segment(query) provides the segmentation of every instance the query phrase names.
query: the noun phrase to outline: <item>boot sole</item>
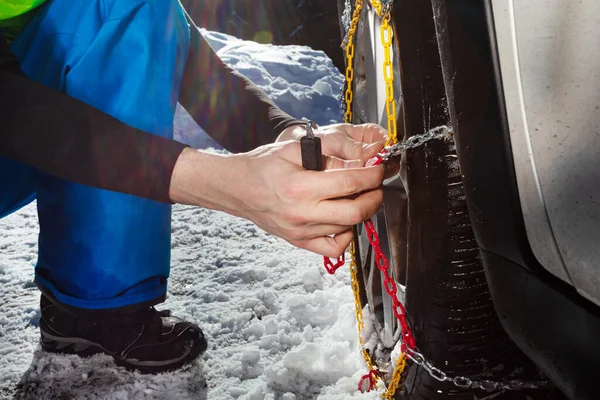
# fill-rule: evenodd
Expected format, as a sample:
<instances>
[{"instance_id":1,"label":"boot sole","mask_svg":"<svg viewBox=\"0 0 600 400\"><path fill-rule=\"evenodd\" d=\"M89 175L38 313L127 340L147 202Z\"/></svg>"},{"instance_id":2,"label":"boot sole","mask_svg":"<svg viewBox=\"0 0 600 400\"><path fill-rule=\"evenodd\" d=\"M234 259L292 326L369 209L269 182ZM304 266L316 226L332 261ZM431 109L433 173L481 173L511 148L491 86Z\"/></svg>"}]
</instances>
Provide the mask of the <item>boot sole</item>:
<instances>
[{"instance_id":1,"label":"boot sole","mask_svg":"<svg viewBox=\"0 0 600 400\"><path fill-rule=\"evenodd\" d=\"M207 347L207 340L196 340L187 352L182 356L168 360L160 361L142 361L134 359L123 358L98 344L81 338L56 336L46 331L40 327L41 336L40 343L43 350L48 352L62 354L72 354L84 357L88 357L95 354L103 353L112 357L117 365L122 366L131 371L137 371L141 373L150 374L173 371L178 369L192 362L206 351Z\"/></svg>"}]
</instances>

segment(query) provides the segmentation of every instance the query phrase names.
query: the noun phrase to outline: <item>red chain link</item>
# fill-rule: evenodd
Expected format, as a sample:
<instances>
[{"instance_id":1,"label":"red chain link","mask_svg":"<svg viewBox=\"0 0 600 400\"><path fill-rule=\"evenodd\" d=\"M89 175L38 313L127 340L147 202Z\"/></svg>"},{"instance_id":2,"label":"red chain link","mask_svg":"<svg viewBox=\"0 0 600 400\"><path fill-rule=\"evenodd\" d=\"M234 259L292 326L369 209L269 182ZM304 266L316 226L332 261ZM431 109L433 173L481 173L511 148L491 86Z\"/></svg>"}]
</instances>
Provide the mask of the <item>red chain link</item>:
<instances>
[{"instance_id":1,"label":"red chain link","mask_svg":"<svg viewBox=\"0 0 600 400\"><path fill-rule=\"evenodd\" d=\"M342 254L337 260L335 264L333 263L329 257L324 257L324 266L328 273L333 274L335 273L337 269L344 265L345 261L345 254Z\"/></svg>"},{"instance_id":2,"label":"red chain link","mask_svg":"<svg viewBox=\"0 0 600 400\"><path fill-rule=\"evenodd\" d=\"M393 304L393 311L402 328L403 340L401 346L401 352L405 353L407 348L414 349L417 344L408 325L406 318L406 312L404 306L397 298L397 286L394 280L389 276L388 269L389 265L387 259L381 250L378 233L376 231L372 219L367 219L364 224L369 242L373 249L375 257L375 262L378 268L384 276L384 286L386 291L391 297ZM377 369L371 369L368 374L362 376L358 384L358 390L362 392L369 392L374 389L378 374ZM334 265L328 257L324 257L324 265L327 271L332 274L345 263L343 254ZM384 160L380 157L375 157L367 162L367 166L373 166L381 164ZM367 381L369 387L363 387Z\"/></svg>"},{"instance_id":3,"label":"red chain link","mask_svg":"<svg viewBox=\"0 0 600 400\"><path fill-rule=\"evenodd\" d=\"M370 219L364 222L364 225L367 231L367 236L370 243L373 248L375 255L375 261L378 268L384 276L384 284L386 292L390 295L393 303L393 311L401 326L404 339L400 350L405 353L407 345L411 349L415 349L416 342L409 327L407 322L405 309L402 303L398 300L396 295L397 291L397 287L394 281L388 274L388 262L379 245L379 238L374 226L374 222Z\"/></svg>"},{"instance_id":4,"label":"red chain link","mask_svg":"<svg viewBox=\"0 0 600 400\"><path fill-rule=\"evenodd\" d=\"M362 376L358 384L358 391L363 392L361 393L369 392L374 389L376 380L377 380L378 373L375 369L371 369L367 375ZM364 387L364 382L368 382L369 387Z\"/></svg>"},{"instance_id":5,"label":"red chain link","mask_svg":"<svg viewBox=\"0 0 600 400\"><path fill-rule=\"evenodd\" d=\"M379 236L376 231L372 220L368 219L363 223L367 232L367 237L374 251L376 265L380 271L384 276L384 286L386 291L391 297L393 304L393 311L402 328L402 333L404 338L401 347L401 351L405 353L407 345L411 349L415 349L416 342L408 325L406 318L406 312L404 306L397 298L397 287L395 282L388 272L388 261L381 249L379 241ZM330 274L334 274L337 269L344 265L345 259L343 254L334 265L328 257L324 257L324 265L326 269Z\"/></svg>"},{"instance_id":6,"label":"red chain link","mask_svg":"<svg viewBox=\"0 0 600 400\"><path fill-rule=\"evenodd\" d=\"M365 165L366 167L379 165L380 164L383 162L383 158L379 155L383 155L387 153L386 149L385 151L384 149L380 154L368 160Z\"/></svg>"}]
</instances>

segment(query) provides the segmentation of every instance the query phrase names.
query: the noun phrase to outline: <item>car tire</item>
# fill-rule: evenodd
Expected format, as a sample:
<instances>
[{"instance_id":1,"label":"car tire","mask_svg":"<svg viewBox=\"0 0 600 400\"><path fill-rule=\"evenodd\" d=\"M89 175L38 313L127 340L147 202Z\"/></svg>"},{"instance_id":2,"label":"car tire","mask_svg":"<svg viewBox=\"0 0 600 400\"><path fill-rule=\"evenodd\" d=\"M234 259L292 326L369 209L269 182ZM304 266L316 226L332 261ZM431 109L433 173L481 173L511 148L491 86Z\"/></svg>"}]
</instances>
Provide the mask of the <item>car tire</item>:
<instances>
[{"instance_id":1,"label":"car tire","mask_svg":"<svg viewBox=\"0 0 600 400\"><path fill-rule=\"evenodd\" d=\"M427 360L450 376L464 376L474 380L537 382L547 381L538 369L511 341L502 327L494 309L468 212L456 149L452 138L432 141L418 148L409 150L402 156L399 178L384 187L384 208L373 218L381 236L382 250L390 261L389 273L403 289L398 299L404 303L417 347ZM397 122L398 138L402 139L449 123L448 107L431 5L427 0L403 0L395 3L391 12L394 31L395 65L402 93ZM355 227L357 261L361 304L373 318L381 349L370 348L369 352L384 366L387 361L383 357L391 352L390 345L400 337L398 325L391 320L391 302L385 290L363 227ZM537 389L513 391L487 391L460 388L447 381L441 383L420 366L410 362L395 398L418 399L563 399L563 395L548 383ZM364 28L357 31L355 77L352 90L356 100L353 106L353 123L374 122L381 123L382 119L369 116L367 101L374 101L372 93L361 94L359 90L373 90L377 85L377 78L368 74L369 66L359 66L372 58L362 52L360 41L371 42L363 35L380 35ZM383 373L384 381L389 382L393 368L389 365ZM344 0L339 0L338 7L344 7Z\"/></svg>"}]
</instances>

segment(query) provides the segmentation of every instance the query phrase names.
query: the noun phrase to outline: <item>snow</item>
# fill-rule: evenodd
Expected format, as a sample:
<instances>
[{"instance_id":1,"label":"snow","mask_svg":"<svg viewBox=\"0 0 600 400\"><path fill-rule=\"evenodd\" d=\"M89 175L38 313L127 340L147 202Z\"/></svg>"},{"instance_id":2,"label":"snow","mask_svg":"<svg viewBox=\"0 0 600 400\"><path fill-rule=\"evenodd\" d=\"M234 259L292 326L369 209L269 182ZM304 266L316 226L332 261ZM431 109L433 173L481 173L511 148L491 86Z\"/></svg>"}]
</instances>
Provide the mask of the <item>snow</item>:
<instances>
[{"instance_id":1,"label":"snow","mask_svg":"<svg viewBox=\"0 0 600 400\"><path fill-rule=\"evenodd\" d=\"M299 46L276 46L260 44L254 42L241 40L222 33L203 31L211 46L224 61L234 69L243 74L262 88L282 110L298 118L310 118L320 125L339 122L341 113L339 97L344 78L333 65L330 59L322 52ZM209 147L220 148L217 144L201 130L183 108L178 107L176 116L175 133L176 139L195 147L204 148Z\"/></svg>"},{"instance_id":2,"label":"snow","mask_svg":"<svg viewBox=\"0 0 600 400\"><path fill-rule=\"evenodd\" d=\"M347 267L330 276L324 269L321 257L293 246L266 233L250 222L219 212L187 206L175 206L173 210L172 268L167 302L158 309L169 308L174 314L198 323L208 337L209 348L199 361L179 371L158 375L140 375L117 367L108 356L98 355L87 359L43 353L38 345L39 293L33 283L33 266L36 260L38 224L34 203L0 221L0 394L0 398L45 399L216 399L274 400L325 399L379 399L378 393L361 394L355 390L360 377L367 372L359 351L353 297ZM224 60L256 82L286 111L297 117L309 116L321 124L340 120L338 95L343 79L323 53L296 46L278 47L239 40L219 33L204 32ZM215 144L179 109L176 120L176 133L178 138L194 145L207 147Z\"/></svg>"}]
</instances>

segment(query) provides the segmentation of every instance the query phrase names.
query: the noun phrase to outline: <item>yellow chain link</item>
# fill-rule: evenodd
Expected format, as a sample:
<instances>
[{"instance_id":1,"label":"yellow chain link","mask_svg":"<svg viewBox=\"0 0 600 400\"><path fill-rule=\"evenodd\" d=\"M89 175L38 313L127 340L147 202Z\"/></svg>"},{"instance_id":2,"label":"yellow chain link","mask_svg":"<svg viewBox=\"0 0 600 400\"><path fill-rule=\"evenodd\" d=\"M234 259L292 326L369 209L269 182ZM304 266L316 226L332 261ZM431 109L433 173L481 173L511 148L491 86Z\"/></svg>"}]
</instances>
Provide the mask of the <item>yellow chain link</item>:
<instances>
[{"instance_id":1,"label":"yellow chain link","mask_svg":"<svg viewBox=\"0 0 600 400\"><path fill-rule=\"evenodd\" d=\"M383 8L383 6L380 0L371 0L371 4L375 10L377 15L380 16Z\"/></svg>"},{"instance_id":2,"label":"yellow chain link","mask_svg":"<svg viewBox=\"0 0 600 400\"><path fill-rule=\"evenodd\" d=\"M392 400L395 393L400 382L401 376L404 371L406 367L406 354L402 353L397 361L396 367L393 373L392 378L388 387L384 394L383 393L382 398L388 400Z\"/></svg>"},{"instance_id":3,"label":"yellow chain link","mask_svg":"<svg viewBox=\"0 0 600 400\"><path fill-rule=\"evenodd\" d=\"M386 84L386 109L387 117L388 137L385 146L389 146L397 143L396 110L396 105L393 86L394 76L394 72L392 60L392 49L393 31L390 25L391 16L389 12L382 16L383 7L380 0L372 0L371 2L378 16L382 18L380 31L382 44L384 48L384 59L383 68L384 80Z\"/></svg>"},{"instance_id":4,"label":"yellow chain link","mask_svg":"<svg viewBox=\"0 0 600 400\"><path fill-rule=\"evenodd\" d=\"M396 117L396 106L393 86L394 74L391 54L392 32L390 25L390 14L382 18L381 33L381 39L385 51L383 69L386 86L386 107L388 131L387 146L397 143ZM352 123L352 111L353 93L352 86L354 75L353 63L355 50L354 39L364 0L356 0L355 6L348 34L348 43L346 49L347 64L346 73L347 88L345 93L346 111L344 117L345 123ZM370 355L366 349L362 337L364 326L358 278L358 269L355 254L355 242L351 241L348 249L350 256L350 270L352 281L352 287L355 303L355 310L357 322L358 338L364 360L369 370L376 370ZM392 400L400 382L401 376L406 366L406 357L403 352L399 358L390 383L387 389L382 396L383 399ZM380 0L370 0L378 16L381 16L382 6ZM377 375L375 385L377 386L381 378Z\"/></svg>"},{"instance_id":5,"label":"yellow chain link","mask_svg":"<svg viewBox=\"0 0 600 400\"><path fill-rule=\"evenodd\" d=\"M397 132L396 109L396 104L394 94L393 79L394 81L394 71L391 54L392 42L392 30L389 24L390 18L389 14L383 17L381 28L381 39L385 50L384 55L384 62L383 66L384 78L386 85L386 109L387 115L388 137L386 143L386 147L397 143Z\"/></svg>"},{"instance_id":6,"label":"yellow chain link","mask_svg":"<svg viewBox=\"0 0 600 400\"><path fill-rule=\"evenodd\" d=\"M346 78L347 86L345 94L346 110L344 118L346 123L353 123L352 112L352 106L353 98L352 83L354 76L353 62L354 56L354 36L356 32L364 0L356 0L355 7L352 17L351 23L348 32L348 43L346 49L347 66L346 71Z\"/></svg>"},{"instance_id":7,"label":"yellow chain link","mask_svg":"<svg viewBox=\"0 0 600 400\"><path fill-rule=\"evenodd\" d=\"M363 316L360 298L360 291L358 279L358 268L356 263L355 250L355 243L353 239L348 248L350 256L350 271L352 280L352 284L351 286L353 291L355 303L355 310L357 322L358 335L358 339L363 357L369 370L375 369L371 358L368 352L366 351L362 337L362 331L364 328Z\"/></svg>"},{"instance_id":8,"label":"yellow chain link","mask_svg":"<svg viewBox=\"0 0 600 400\"><path fill-rule=\"evenodd\" d=\"M354 55L354 35L355 35L363 5L363 0L357 0L355 6L348 34L348 43L346 49L347 64L346 73L346 78L347 86L345 94L346 108L344 119L346 123L352 123L352 112L353 90L352 86L354 75L353 63ZM364 345L362 337L362 331L364 327L360 297L360 292L358 280L358 271L355 254L355 243L353 240L348 247L350 258L350 269L352 280L352 287L355 303L355 309L358 333L358 338L362 355L369 370L373 370L374 368L371 358Z\"/></svg>"}]
</instances>

